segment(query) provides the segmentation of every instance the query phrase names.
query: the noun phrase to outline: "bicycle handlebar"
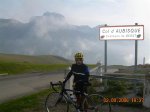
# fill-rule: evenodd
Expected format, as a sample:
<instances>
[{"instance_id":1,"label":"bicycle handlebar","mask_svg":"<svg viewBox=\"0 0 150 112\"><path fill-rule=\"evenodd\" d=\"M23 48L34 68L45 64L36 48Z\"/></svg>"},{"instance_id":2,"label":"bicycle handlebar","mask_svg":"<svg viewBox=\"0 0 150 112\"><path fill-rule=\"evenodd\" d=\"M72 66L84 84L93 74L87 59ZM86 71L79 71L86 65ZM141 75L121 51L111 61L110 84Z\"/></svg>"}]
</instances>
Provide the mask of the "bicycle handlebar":
<instances>
[{"instance_id":1,"label":"bicycle handlebar","mask_svg":"<svg viewBox=\"0 0 150 112\"><path fill-rule=\"evenodd\" d=\"M61 86L62 89L64 89L64 84L60 81L56 83L50 82L50 84L51 86L54 91L57 91L54 86Z\"/></svg>"},{"instance_id":2,"label":"bicycle handlebar","mask_svg":"<svg viewBox=\"0 0 150 112\"><path fill-rule=\"evenodd\" d=\"M55 83L51 82L50 83L51 86L54 91L58 92L58 90L56 90L55 86L60 86L61 88L61 93L69 91L74 93L78 93L82 94L82 92L80 91L73 90L69 89L65 89L65 83L64 83L60 81L59 81ZM86 86L90 86L92 85L88 82L80 81L80 80L77 82L84 82L84 85Z\"/></svg>"},{"instance_id":3,"label":"bicycle handlebar","mask_svg":"<svg viewBox=\"0 0 150 112\"><path fill-rule=\"evenodd\" d=\"M60 81L56 83L50 82L50 85L55 86L62 85L62 82Z\"/></svg>"},{"instance_id":4,"label":"bicycle handlebar","mask_svg":"<svg viewBox=\"0 0 150 112\"><path fill-rule=\"evenodd\" d=\"M51 82L50 83L50 84L53 90L56 91L57 91L54 86L61 86L61 92L68 91L75 93L82 93L79 91L69 89L65 89L65 84L62 82L60 81L55 83Z\"/></svg>"}]
</instances>

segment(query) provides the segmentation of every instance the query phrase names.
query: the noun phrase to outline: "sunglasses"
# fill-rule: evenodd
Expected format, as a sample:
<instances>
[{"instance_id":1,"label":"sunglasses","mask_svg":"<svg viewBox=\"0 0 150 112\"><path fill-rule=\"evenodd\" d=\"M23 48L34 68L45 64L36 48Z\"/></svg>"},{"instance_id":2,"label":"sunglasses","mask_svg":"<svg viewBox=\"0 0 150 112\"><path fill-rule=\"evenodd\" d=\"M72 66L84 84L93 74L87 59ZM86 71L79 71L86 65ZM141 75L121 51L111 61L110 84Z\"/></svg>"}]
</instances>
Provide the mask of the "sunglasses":
<instances>
[{"instance_id":1,"label":"sunglasses","mask_svg":"<svg viewBox=\"0 0 150 112\"><path fill-rule=\"evenodd\" d=\"M79 58L75 59L75 61L83 61L83 59L82 58Z\"/></svg>"}]
</instances>

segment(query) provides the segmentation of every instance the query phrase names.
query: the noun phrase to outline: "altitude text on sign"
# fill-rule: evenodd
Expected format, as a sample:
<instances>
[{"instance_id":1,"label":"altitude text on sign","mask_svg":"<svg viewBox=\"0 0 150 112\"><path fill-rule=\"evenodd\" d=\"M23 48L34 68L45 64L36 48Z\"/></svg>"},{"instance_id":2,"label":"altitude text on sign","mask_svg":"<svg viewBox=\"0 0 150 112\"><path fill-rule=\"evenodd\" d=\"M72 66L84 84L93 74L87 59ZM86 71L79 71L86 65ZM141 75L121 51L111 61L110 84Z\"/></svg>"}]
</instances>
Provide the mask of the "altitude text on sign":
<instances>
[{"instance_id":1,"label":"altitude text on sign","mask_svg":"<svg viewBox=\"0 0 150 112\"><path fill-rule=\"evenodd\" d=\"M129 25L127 26L108 26L100 27L100 40L123 40L121 39L126 40L143 40L144 38L144 25L135 25L137 26L133 25Z\"/></svg>"}]
</instances>

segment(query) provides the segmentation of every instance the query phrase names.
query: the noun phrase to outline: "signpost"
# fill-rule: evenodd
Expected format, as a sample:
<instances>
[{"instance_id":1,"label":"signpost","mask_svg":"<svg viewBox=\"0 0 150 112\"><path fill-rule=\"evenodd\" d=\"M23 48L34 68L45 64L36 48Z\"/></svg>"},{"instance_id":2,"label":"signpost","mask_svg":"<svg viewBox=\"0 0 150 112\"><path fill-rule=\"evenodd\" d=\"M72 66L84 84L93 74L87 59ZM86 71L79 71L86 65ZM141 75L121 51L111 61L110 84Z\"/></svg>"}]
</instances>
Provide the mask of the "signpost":
<instances>
[{"instance_id":1,"label":"signpost","mask_svg":"<svg viewBox=\"0 0 150 112\"><path fill-rule=\"evenodd\" d=\"M99 39L102 40L106 41L105 42L105 72L107 72L107 40L135 40L135 66L134 70L136 71L137 67L137 58L138 48L137 50L138 46L138 40L144 40L144 25L138 25L136 22L135 25L128 25L112 26L106 26L108 25L102 26L100 28Z\"/></svg>"},{"instance_id":2,"label":"signpost","mask_svg":"<svg viewBox=\"0 0 150 112\"><path fill-rule=\"evenodd\" d=\"M104 26L100 27L100 40L144 40L144 25L137 25L137 22L136 25L132 25L116 26Z\"/></svg>"},{"instance_id":3,"label":"signpost","mask_svg":"<svg viewBox=\"0 0 150 112\"><path fill-rule=\"evenodd\" d=\"M100 34L99 36L100 40L104 40L105 42L105 54L104 52L105 56L105 74L107 71L107 40L135 40L135 64L134 71L138 70L137 69L138 47L138 40L144 40L144 25L138 25L138 23L135 23L135 25L131 25L115 26L106 26L108 25L102 26L100 28ZM146 107L150 108L150 81L149 77L150 75L149 73L145 79L144 91L143 98L144 96L144 100L143 105ZM107 79L105 82L105 88L107 85ZM145 58L143 62L144 64L145 62Z\"/></svg>"}]
</instances>

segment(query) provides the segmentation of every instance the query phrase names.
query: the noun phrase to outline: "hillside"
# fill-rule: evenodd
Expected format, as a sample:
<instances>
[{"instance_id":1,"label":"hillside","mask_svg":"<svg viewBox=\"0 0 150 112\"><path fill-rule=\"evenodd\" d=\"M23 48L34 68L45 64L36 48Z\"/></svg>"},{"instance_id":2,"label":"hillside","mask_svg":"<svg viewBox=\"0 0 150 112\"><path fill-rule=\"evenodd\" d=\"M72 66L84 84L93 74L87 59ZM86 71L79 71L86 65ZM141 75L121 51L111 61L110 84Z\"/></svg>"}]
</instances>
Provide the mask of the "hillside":
<instances>
[{"instance_id":1,"label":"hillside","mask_svg":"<svg viewBox=\"0 0 150 112\"><path fill-rule=\"evenodd\" d=\"M10 54L1 54L0 52L0 62L19 62L35 64L64 64L71 63L71 61L66 59L62 57L50 55L40 55L36 56L28 55L24 55Z\"/></svg>"},{"instance_id":2,"label":"hillside","mask_svg":"<svg viewBox=\"0 0 150 112\"><path fill-rule=\"evenodd\" d=\"M71 61L58 56L48 55L41 55L37 56L25 55L9 54L4 54L0 53L0 74L6 73L10 75L17 74L29 73L34 72L48 72L57 71L55 72L64 71L71 63Z\"/></svg>"}]
</instances>

